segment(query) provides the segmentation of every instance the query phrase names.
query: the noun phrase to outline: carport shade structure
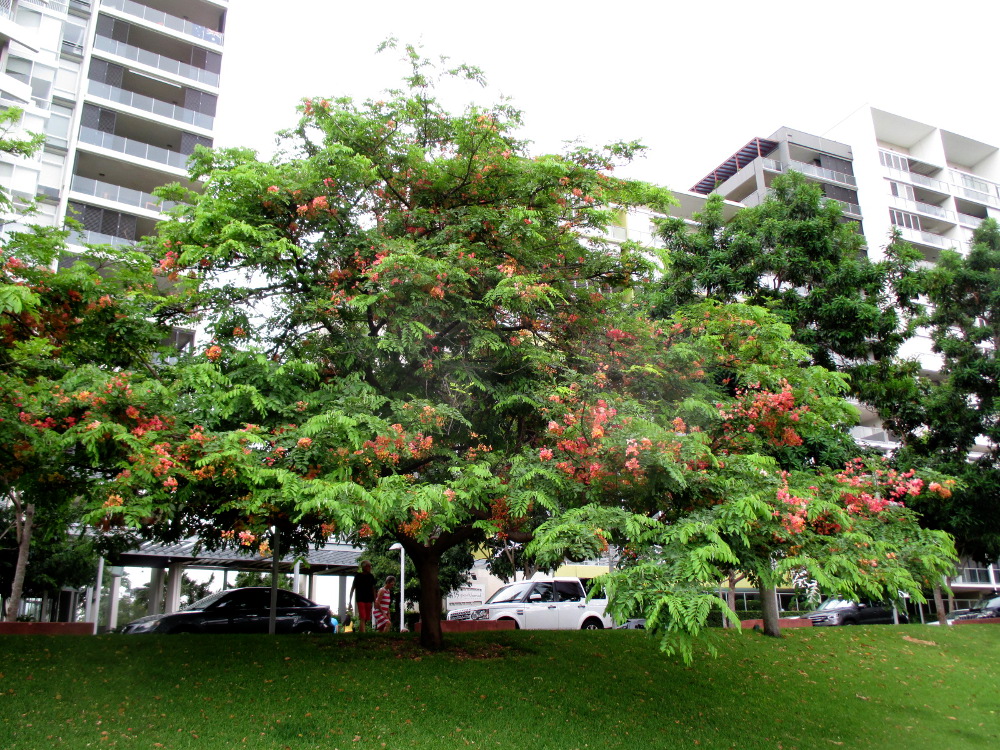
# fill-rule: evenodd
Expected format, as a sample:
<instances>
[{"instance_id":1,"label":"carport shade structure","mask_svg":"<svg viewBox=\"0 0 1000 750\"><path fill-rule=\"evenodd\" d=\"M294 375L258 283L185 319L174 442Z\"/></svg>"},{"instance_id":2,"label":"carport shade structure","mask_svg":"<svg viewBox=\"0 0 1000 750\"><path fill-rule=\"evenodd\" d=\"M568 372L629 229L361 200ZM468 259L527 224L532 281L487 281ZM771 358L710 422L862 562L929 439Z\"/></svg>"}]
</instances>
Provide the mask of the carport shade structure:
<instances>
[{"instance_id":1,"label":"carport shade structure","mask_svg":"<svg viewBox=\"0 0 1000 750\"><path fill-rule=\"evenodd\" d=\"M272 558L245 554L230 549L222 550L197 549L197 540L191 539L173 543L145 542L137 549L123 553L120 557L121 565L128 567L166 568L174 564L180 564L187 568L196 568L220 570L271 572ZM285 556L280 563L282 572L291 572L297 559L302 559L312 575L352 575L356 572L357 562L361 554L360 549L347 544L328 543L319 549L310 549L304 558Z\"/></svg>"},{"instance_id":2,"label":"carport shade structure","mask_svg":"<svg viewBox=\"0 0 1000 750\"><path fill-rule=\"evenodd\" d=\"M144 567L153 569L152 582L153 586L162 585L164 571L168 569L179 571L190 568L196 569L271 572L274 564L271 558L257 555L241 554L237 549L209 550L200 548L195 538L172 543L145 542L137 549L120 554L118 564L124 567ZM302 563L310 576L321 575L346 577L355 573L362 550L349 544L329 543L318 549L310 549L304 556L284 556L279 563L279 570L284 573L296 572L296 562ZM170 577L174 584L167 593L164 611L173 612L179 592L180 575ZM159 609L158 602L151 601L151 609Z\"/></svg>"}]
</instances>

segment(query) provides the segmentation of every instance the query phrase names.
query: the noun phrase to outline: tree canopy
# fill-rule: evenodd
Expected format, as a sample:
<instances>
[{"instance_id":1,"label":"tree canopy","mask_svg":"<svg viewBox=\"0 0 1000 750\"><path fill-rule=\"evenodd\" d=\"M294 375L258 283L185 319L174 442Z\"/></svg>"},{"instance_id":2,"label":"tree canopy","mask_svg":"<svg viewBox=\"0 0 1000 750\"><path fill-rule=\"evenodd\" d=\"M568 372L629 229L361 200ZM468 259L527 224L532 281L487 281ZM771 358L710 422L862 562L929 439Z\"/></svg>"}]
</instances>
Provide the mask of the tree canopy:
<instances>
[{"instance_id":1,"label":"tree canopy","mask_svg":"<svg viewBox=\"0 0 1000 750\"><path fill-rule=\"evenodd\" d=\"M440 568L444 554L473 542L536 539L532 550L548 561L591 557L615 543L642 565L671 549L675 552L648 608L670 614L650 621L681 645L705 623L671 605L684 590L697 594L683 611L703 610L722 566L743 565L767 586L795 560L839 591L919 591L918 578L951 558L946 538L922 536L898 500L926 488L919 476L883 480L880 467L850 468L855 454L847 432L856 412L844 401L845 378L811 362L819 348L803 349L779 314L752 305L685 302L656 318L649 315L649 291L663 270L654 249L612 240L607 229L629 210L667 212L672 201L666 190L613 175L642 149L632 142L533 157L517 135L521 114L505 102L450 113L435 96L435 68L409 47L410 76L382 100L307 99L273 160L242 149L197 150L190 167L200 191L174 186L161 192L179 205L143 247L172 293L142 319L206 330L212 340L197 350L157 359L155 381L121 370L98 391L60 390L20 421L45 433L49 416L80 445L73 453L101 466L99 486L88 489L94 523L135 528L165 539L196 535L208 547L236 546L260 555L318 544L334 534L359 543L399 541L420 578L421 642L440 648ZM820 490L835 472L854 471L873 488L857 493ZM617 580L617 612L627 612L643 580ZM446 79L482 80L478 70L463 66L444 71ZM913 552L913 539L934 541Z\"/></svg>"},{"instance_id":2,"label":"tree canopy","mask_svg":"<svg viewBox=\"0 0 1000 750\"><path fill-rule=\"evenodd\" d=\"M985 563L1000 558L1000 515L997 502L1000 483L1000 457L997 446L1000 439L1000 362L997 348L1000 343L1000 227L994 219L986 219L974 233L969 252L964 256L956 251L943 251L937 264L927 273L926 290L929 311L922 321L930 331L933 351L942 358L940 371L934 378L915 380L905 410L899 408L895 427L903 437L902 460L916 465L930 463L961 479L960 489L950 496L919 506L930 523L954 533L961 552Z\"/></svg>"},{"instance_id":3,"label":"tree canopy","mask_svg":"<svg viewBox=\"0 0 1000 750\"><path fill-rule=\"evenodd\" d=\"M728 223L722 220L722 197L710 196L693 232L681 219L664 219L659 228L669 253L669 269L664 278L660 310L666 312L703 297L725 302L741 301L767 307L792 328L794 339L808 347L813 363L842 371L871 360L882 361L895 355L901 343L913 334L920 280L914 272L920 255L903 243L893 242L884 250L885 259L874 263L867 258L865 241L853 222L844 222L839 204L824 199L819 186L795 172L777 176L766 198L756 206L744 208Z\"/></svg>"},{"instance_id":4,"label":"tree canopy","mask_svg":"<svg viewBox=\"0 0 1000 750\"><path fill-rule=\"evenodd\" d=\"M671 199L662 189L613 177L613 167L637 153L637 144L617 143L603 149L575 148L565 155L532 157L515 135L521 115L505 103L451 114L434 98L429 63L411 50L412 73L404 87L381 100L311 99L302 103L300 124L284 134L282 154L266 163L244 149L197 152L191 176L204 181L198 194L176 188L166 196L184 200L153 245L161 274L179 290L164 311L176 324L198 319L214 337L210 347L178 362L171 388L187 419L148 430L116 487L115 519L165 535L197 533L207 544L259 545L277 528L292 546L318 542L334 532L359 540L387 535L403 544L420 577L425 643L440 643L438 567L444 550L485 535L509 533L536 507L557 508L587 490L565 494L566 473L539 459L536 445L546 432L548 396L599 376L600 359L634 326L631 287L648 278L652 268L635 246L611 244L604 231L621 211L637 206L665 208ZM476 81L479 71L463 67L450 72Z\"/></svg>"},{"instance_id":5,"label":"tree canopy","mask_svg":"<svg viewBox=\"0 0 1000 750\"><path fill-rule=\"evenodd\" d=\"M158 315L174 324L203 325L214 339L204 349L179 358L168 370L171 418L145 417L132 429L108 425L106 439L127 441L131 449L98 516L165 537L196 534L209 546L237 545L264 554L280 539L282 549L320 542L331 534L401 543L420 577L421 640L440 647L440 564L445 552L474 541L532 538L542 522L536 548L551 559L592 557L613 543L649 558L649 528L670 534L714 513L730 550L718 559L750 565L764 579L764 558L796 556L773 527L791 497L814 497L817 492L789 484L783 473L844 464L854 454L846 430L855 413L843 400L844 379L820 367L806 365L806 354L781 321L758 307L708 304L678 308L662 321L647 316L648 292L659 271L653 249L612 241L606 229L629 210L667 211L672 200L666 190L613 176L614 167L639 153L634 142L533 157L516 135L521 115L507 103L449 113L436 98L432 64L408 47L409 77L383 100L311 99L302 102L299 124L282 135L283 150L269 162L244 149L198 150L192 162L192 178L204 181L197 194L177 186L163 193L180 204L148 246L160 274L177 289ZM855 574L847 576L830 562L816 570L846 588L864 586L857 558L847 557ZM802 515L836 537L834 511L817 500L819 510ZM702 559L700 587L713 567L687 535L688 561ZM667 630L697 631L697 620L666 618ZM627 520L595 528L585 519L607 512ZM479 82L479 71L460 65L445 74ZM659 594L667 599L694 580L678 578ZM904 587L903 574L885 577L884 584Z\"/></svg>"}]
</instances>

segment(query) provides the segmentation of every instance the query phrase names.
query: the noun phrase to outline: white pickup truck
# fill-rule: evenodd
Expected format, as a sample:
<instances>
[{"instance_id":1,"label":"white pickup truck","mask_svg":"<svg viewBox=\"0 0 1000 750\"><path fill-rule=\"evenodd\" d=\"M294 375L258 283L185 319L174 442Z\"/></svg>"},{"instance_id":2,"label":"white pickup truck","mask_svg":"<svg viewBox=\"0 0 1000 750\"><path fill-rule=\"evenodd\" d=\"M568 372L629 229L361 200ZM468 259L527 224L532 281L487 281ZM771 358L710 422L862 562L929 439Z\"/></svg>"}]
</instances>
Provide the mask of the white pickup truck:
<instances>
[{"instance_id":1,"label":"white pickup truck","mask_svg":"<svg viewBox=\"0 0 1000 750\"><path fill-rule=\"evenodd\" d=\"M607 599L587 599L583 584L576 578L537 578L507 585L494 593L483 605L451 610L446 618L450 621L485 620L513 620L517 629L600 629L613 627L612 620L604 615Z\"/></svg>"}]
</instances>

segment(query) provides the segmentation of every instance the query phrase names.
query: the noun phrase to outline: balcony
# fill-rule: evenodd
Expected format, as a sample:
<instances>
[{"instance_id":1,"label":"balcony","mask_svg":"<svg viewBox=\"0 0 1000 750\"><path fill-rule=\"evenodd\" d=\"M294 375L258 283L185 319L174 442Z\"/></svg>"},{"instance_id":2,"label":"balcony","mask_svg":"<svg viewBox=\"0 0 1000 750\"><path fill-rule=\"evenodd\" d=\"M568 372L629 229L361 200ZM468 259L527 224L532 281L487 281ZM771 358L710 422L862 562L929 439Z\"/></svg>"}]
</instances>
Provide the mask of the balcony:
<instances>
[{"instance_id":1,"label":"balcony","mask_svg":"<svg viewBox=\"0 0 1000 750\"><path fill-rule=\"evenodd\" d=\"M110 245L115 247L130 246L135 244L137 240L131 240L124 238L89 230L84 230L71 233L69 240L71 244L84 245L82 244L97 245Z\"/></svg>"},{"instance_id":2,"label":"balcony","mask_svg":"<svg viewBox=\"0 0 1000 750\"><path fill-rule=\"evenodd\" d=\"M890 199L893 205L900 209L941 219L950 223L956 223L955 213L951 211L935 205L896 196L892 196Z\"/></svg>"},{"instance_id":3,"label":"balcony","mask_svg":"<svg viewBox=\"0 0 1000 750\"><path fill-rule=\"evenodd\" d=\"M972 188L959 185L956 189L959 196L974 202L1000 208L1000 200L993 195Z\"/></svg>"},{"instance_id":4,"label":"balcony","mask_svg":"<svg viewBox=\"0 0 1000 750\"><path fill-rule=\"evenodd\" d=\"M908 242L914 243L941 249L955 249L960 247L962 243L948 239L940 235L925 231L912 229L903 226L895 225L904 240Z\"/></svg>"},{"instance_id":5,"label":"balcony","mask_svg":"<svg viewBox=\"0 0 1000 750\"><path fill-rule=\"evenodd\" d=\"M899 440L882 426L859 425L851 428L850 433L853 438L858 441L862 441L874 444L897 445Z\"/></svg>"},{"instance_id":6,"label":"balcony","mask_svg":"<svg viewBox=\"0 0 1000 750\"><path fill-rule=\"evenodd\" d=\"M161 26L193 37L197 39L221 46L224 40L224 35L220 32L175 16L166 13L130 0L102 0L101 5L105 7L115 9L144 20L151 24Z\"/></svg>"},{"instance_id":7,"label":"balcony","mask_svg":"<svg viewBox=\"0 0 1000 750\"><path fill-rule=\"evenodd\" d=\"M99 82L91 80L88 84L88 93L92 95L124 105L172 119L184 123L211 130L215 121L212 116L157 99Z\"/></svg>"},{"instance_id":8,"label":"balcony","mask_svg":"<svg viewBox=\"0 0 1000 750\"><path fill-rule=\"evenodd\" d=\"M132 139L114 135L91 128L80 127L80 142L108 149L131 156L156 162L174 167L181 170L186 170L188 156L180 153Z\"/></svg>"},{"instance_id":9,"label":"balcony","mask_svg":"<svg viewBox=\"0 0 1000 750\"><path fill-rule=\"evenodd\" d=\"M985 584L991 586L996 586L1000 581L1000 565L992 565L984 567L967 562L956 570L957 576L952 580L952 584Z\"/></svg>"},{"instance_id":10,"label":"balcony","mask_svg":"<svg viewBox=\"0 0 1000 750\"><path fill-rule=\"evenodd\" d=\"M95 39L95 49L108 53L155 68L158 70L185 78L213 87L218 87L219 81L219 74L188 64L172 58L116 41L108 37L98 35Z\"/></svg>"},{"instance_id":11,"label":"balcony","mask_svg":"<svg viewBox=\"0 0 1000 750\"><path fill-rule=\"evenodd\" d=\"M979 227L984 220L983 218L969 215L959 212L958 217L959 223L964 227L975 229Z\"/></svg>"},{"instance_id":12,"label":"balcony","mask_svg":"<svg viewBox=\"0 0 1000 750\"><path fill-rule=\"evenodd\" d=\"M839 200L831 198L824 198L823 203L830 202L840 205L842 212L846 215L861 217L861 208L859 204Z\"/></svg>"},{"instance_id":13,"label":"balcony","mask_svg":"<svg viewBox=\"0 0 1000 750\"><path fill-rule=\"evenodd\" d=\"M178 204L172 201L162 201L152 194L80 176L74 174L71 184L71 190L75 192L125 204L144 209L157 212L165 212Z\"/></svg>"},{"instance_id":14,"label":"balcony","mask_svg":"<svg viewBox=\"0 0 1000 750\"><path fill-rule=\"evenodd\" d=\"M896 169L891 167L884 167L885 173L892 179L903 182L907 182L913 185L921 186L942 194L949 195L952 193L951 187L948 183L919 173Z\"/></svg>"},{"instance_id":15,"label":"balcony","mask_svg":"<svg viewBox=\"0 0 1000 750\"><path fill-rule=\"evenodd\" d=\"M772 159L765 158L761 160L765 168L777 172L783 172L791 170L832 182L853 187L857 186L856 179L851 175L811 164L792 160L786 164Z\"/></svg>"}]
</instances>

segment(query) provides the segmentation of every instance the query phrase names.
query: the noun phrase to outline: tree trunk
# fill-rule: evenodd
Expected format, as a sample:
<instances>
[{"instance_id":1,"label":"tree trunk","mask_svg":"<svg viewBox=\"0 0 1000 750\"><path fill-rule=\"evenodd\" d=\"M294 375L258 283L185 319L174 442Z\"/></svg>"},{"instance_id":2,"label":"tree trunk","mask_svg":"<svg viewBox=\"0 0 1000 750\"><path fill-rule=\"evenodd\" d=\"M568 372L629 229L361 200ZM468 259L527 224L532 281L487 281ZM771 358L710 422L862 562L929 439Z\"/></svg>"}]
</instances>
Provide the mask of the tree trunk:
<instances>
[{"instance_id":1,"label":"tree trunk","mask_svg":"<svg viewBox=\"0 0 1000 750\"><path fill-rule=\"evenodd\" d=\"M414 560L420 583L419 609L421 626L420 633L420 642L422 646L430 650L441 650L443 643L441 625L441 594L439 578L440 558L440 553L430 550L426 550Z\"/></svg>"},{"instance_id":2,"label":"tree trunk","mask_svg":"<svg viewBox=\"0 0 1000 750\"><path fill-rule=\"evenodd\" d=\"M14 501L15 525L17 531L18 553L11 589L11 594L8 600L6 618L6 622L15 622L17 618L21 600L24 580L28 564L28 560L35 508L34 504L30 503L24 507L22 518L22 507L16 497Z\"/></svg>"},{"instance_id":3,"label":"tree trunk","mask_svg":"<svg viewBox=\"0 0 1000 750\"><path fill-rule=\"evenodd\" d=\"M781 637L779 618L779 610L777 605L776 588L774 585L766 585L762 582L758 589L760 598L763 616L763 631L765 635L776 637Z\"/></svg>"},{"instance_id":4,"label":"tree trunk","mask_svg":"<svg viewBox=\"0 0 1000 750\"><path fill-rule=\"evenodd\" d=\"M276 631L278 588L278 577L280 573L280 563L281 559L280 550L280 531L276 526L272 538L272 575L270 597L268 625L268 631L269 635L275 635Z\"/></svg>"},{"instance_id":5,"label":"tree trunk","mask_svg":"<svg viewBox=\"0 0 1000 750\"><path fill-rule=\"evenodd\" d=\"M736 584L743 576L736 577L738 576L734 573L730 573L728 577L727 603L730 609L734 611L736 610ZM736 627L736 624L730 621L729 618L724 618L724 627L729 628Z\"/></svg>"},{"instance_id":6,"label":"tree trunk","mask_svg":"<svg viewBox=\"0 0 1000 750\"><path fill-rule=\"evenodd\" d=\"M947 618L945 610L944 601L941 585L937 583L933 588L933 594L938 622L942 626L947 626Z\"/></svg>"}]
</instances>

